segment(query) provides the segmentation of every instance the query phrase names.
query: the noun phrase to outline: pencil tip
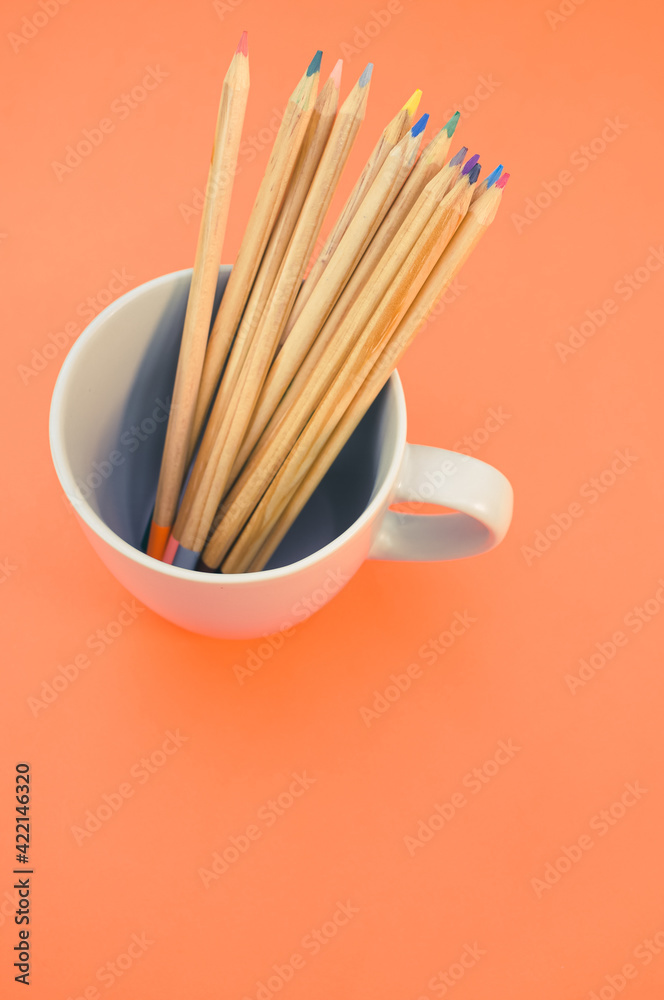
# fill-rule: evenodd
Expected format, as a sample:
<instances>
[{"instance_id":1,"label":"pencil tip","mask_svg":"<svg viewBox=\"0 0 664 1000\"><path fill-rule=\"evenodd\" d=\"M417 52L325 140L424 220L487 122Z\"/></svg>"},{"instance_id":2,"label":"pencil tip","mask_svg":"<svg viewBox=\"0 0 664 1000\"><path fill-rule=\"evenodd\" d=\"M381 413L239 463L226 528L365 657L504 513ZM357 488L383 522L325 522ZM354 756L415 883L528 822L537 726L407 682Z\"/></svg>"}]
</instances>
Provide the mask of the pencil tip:
<instances>
[{"instance_id":1,"label":"pencil tip","mask_svg":"<svg viewBox=\"0 0 664 1000\"><path fill-rule=\"evenodd\" d=\"M468 175L478 162L479 158L479 154L474 154L466 163L463 168L462 172L462 176Z\"/></svg>"},{"instance_id":2,"label":"pencil tip","mask_svg":"<svg viewBox=\"0 0 664 1000\"><path fill-rule=\"evenodd\" d=\"M449 163L450 166L457 166L463 163L465 157L468 151L468 147L463 146L450 160Z\"/></svg>"},{"instance_id":3,"label":"pencil tip","mask_svg":"<svg viewBox=\"0 0 664 1000\"><path fill-rule=\"evenodd\" d=\"M330 78L333 82L336 88L340 90L340 85L342 73L343 63L343 59L340 58L335 65L330 75Z\"/></svg>"},{"instance_id":4,"label":"pencil tip","mask_svg":"<svg viewBox=\"0 0 664 1000\"><path fill-rule=\"evenodd\" d=\"M502 163L492 171L486 180L486 188L488 189L498 180L502 173L503 168Z\"/></svg>"},{"instance_id":5,"label":"pencil tip","mask_svg":"<svg viewBox=\"0 0 664 1000\"><path fill-rule=\"evenodd\" d=\"M449 120L444 127L447 132L448 137L451 138L455 131L460 117L460 113L458 110Z\"/></svg>"},{"instance_id":6,"label":"pencil tip","mask_svg":"<svg viewBox=\"0 0 664 1000\"><path fill-rule=\"evenodd\" d=\"M369 62L360 77L358 83L359 87L363 87L367 85L371 79L373 70L373 63Z\"/></svg>"},{"instance_id":7,"label":"pencil tip","mask_svg":"<svg viewBox=\"0 0 664 1000\"><path fill-rule=\"evenodd\" d=\"M476 163L469 172L468 177L468 182L470 186L476 183L480 174L481 166L479 163Z\"/></svg>"},{"instance_id":8,"label":"pencil tip","mask_svg":"<svg viewBox=\"0 0 664 1000\"><path fill-rule=\"evenodd\" d=\"M413 117L419 105L423 90L417 89L404 105L402 110L406 110L411 117Z\"/></svg>"},{"instance_id":9,"label":"pencil tip","mask_svg":"<svg viewBox=\"0 0 664 1000\"><path fill-rule=\"evenodd\" d=\"M246 29L242 34L236 50L236 52L248 57L248 35Z\"/></svg>"},{"instance_id":10,"label":"pencil tip","mask_svg":"<svg viewBox=\"0 0 664 1000\"><path fill-rule=\"evenodd\" d=\"M500 178L495 184L496 188L500 189L502 190L506 185L509 179L510 175L509 173L504 173Z\"/></svg>"},{"instance_id":11,"label":"pencil tip","mask_svg":"<svg viewBox=\"0 0 664 1000\"><path fill-rule=\"evenodd\" d=\"M309 65L306 73L307 77L310 77L316 73L318 73L320 70L322 58L322 50L318 50Z\"/></svg>"},{"instance_id":12,"label":"pencil tip","mask_svg":"<svg viewBox=\"0 0 664 1000\"><path fill-rule=\"evenodd\" d=\"M426 127L429 118L429 114L423 114L420 118L411 129L411 136L414 138L418 136L423 132Z\"/></svg>"}]
</instances>

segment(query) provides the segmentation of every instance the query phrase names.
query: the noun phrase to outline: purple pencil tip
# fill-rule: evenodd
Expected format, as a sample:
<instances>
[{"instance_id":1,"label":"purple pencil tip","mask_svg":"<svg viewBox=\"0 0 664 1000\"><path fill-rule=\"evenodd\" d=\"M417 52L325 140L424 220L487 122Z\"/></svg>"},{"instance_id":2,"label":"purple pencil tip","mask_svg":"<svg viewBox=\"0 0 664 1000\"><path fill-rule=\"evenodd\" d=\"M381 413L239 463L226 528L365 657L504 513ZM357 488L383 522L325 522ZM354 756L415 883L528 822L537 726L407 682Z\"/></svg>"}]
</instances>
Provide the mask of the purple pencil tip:
<instances>
[{"instance_id":1,"label":"purple pencil tip","mask_svg":"<svg viewBox=\"0 0 664 1000\"><path fill-rule=\"evenodd\" d=\"M468 148L464 146L451 159L448 164L451 166L457 166L463 163L465 157L468 151Z\"/></svg>"},{"instance_id":2,"label":"purple pencil tip","mask_svg":"<svg viewBox=\"0 0 664 1000\"><path fill-rule=\"evenodd\" d=\"M479 160L479 154L474 154L465 164L462 171L462 176L468 175L472 169L477 163Z\"/></svg>"},{"instance_id":3,"label":"purple pencil tip","mask_svg":"<svg viewBox=\"0 0 664 1000\"><path fill-rule=\"evenodd\" d=\"M470 186L476 183L480 174L481 166L479 163L476 163L469 172L468 177L468 182Z\"/></svg>"}]
</instances>

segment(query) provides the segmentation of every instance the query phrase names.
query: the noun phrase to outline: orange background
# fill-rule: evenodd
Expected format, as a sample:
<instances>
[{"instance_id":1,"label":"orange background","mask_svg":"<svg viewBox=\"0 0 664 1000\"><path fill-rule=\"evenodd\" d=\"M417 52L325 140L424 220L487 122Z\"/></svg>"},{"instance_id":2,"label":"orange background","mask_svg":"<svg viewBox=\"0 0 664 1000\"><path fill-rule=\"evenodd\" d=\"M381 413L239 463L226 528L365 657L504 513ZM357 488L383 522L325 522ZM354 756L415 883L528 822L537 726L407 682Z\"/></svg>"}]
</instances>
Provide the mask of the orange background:
<instances>
[{"instance_id":1,"label":"orange background","mask_svg":"<svg viewBox=\"0 0 664 1000\"><path fill-rule=\"evenodd\" d=\"M13 783L15 761L30 760L33 773L32 997L229 1000L270 996L397 1000L499 998L656 1000L664 989L664 913L661 894L662 754L662 543L661 338L662 242L661 13L650 0L567 0L500 4L402 0L375 38L364 31L385 0L312 5L264 0L93 3L70 0L23 44L14 37L40 9L36 0L9 0L2 8L3 187L0 226L4 287L2 597L4 624L0 877L0 995L22 996L12 968ZM418 85L436 131L455 106L465 112L454 142L481 151L485 173L501 161L512 174L498 220L461 276L459 293L421 334L400 368L408 402L410 441L453 448L469 435L474 454L504 470L515 486L515 518L506 542L487 556L446 564L368 563L336 599L272 650L260 641L221 642L188 634L145 610L113 627L128 595L99 562L61 498L46 442L49 401L65 348L26 376L53 333L86 325L76 310L91 295L98 310L114 270L126 272L127 288L192 263L199 219L186 211L205 181L221 80L243 28L248 28L252 82L244 137L262 135L318 46L324 49L324 74L345 50L343 97L370 58L375 64L368 112L335 204L338 209L384 124ZM223 259L232 262L268 155L265 145L254 158L242 153ZM81 164L58 180L52 164L105 116L114 128ZM129 797L79 846L76 829L122 786ZM116 102L142 80L149 66L168 75L126 115ZM90 663L43 708L32 702L81 653ZM458 613L475 619L442 656L430 645ZM420 673L394 702L375 701L411 663ZM233 842L249 847L216 878L201 875ZM562 359L560 347L585 320L587 339ZM290 803L293 772L316 780ZM160 750L169 730L187 738L170 756ZM629 452L629 467L610 473L616 451ZM93 635L109 626L116 637L100 647ZM241 684L234 666L261 665ZM490 408L509 416L486 432ZM571 680L594 653L583 686ZM617 123L610 143L600 139L608 118ZM515 748L491 763L501 740ZM308 934L325 926L317 951ZM268 804L284 792L282 816ZM637 273L630 296L621 276Z\"/></svg>"}]
</instances>

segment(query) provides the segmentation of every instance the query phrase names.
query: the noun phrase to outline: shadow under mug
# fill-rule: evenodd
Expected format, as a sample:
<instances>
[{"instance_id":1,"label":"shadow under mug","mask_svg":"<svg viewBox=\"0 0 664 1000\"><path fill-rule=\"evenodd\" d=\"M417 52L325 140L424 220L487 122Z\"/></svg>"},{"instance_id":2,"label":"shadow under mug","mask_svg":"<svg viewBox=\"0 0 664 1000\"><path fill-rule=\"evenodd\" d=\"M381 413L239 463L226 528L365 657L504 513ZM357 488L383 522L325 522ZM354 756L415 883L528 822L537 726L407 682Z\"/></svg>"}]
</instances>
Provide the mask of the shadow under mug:
<instances>
[{"instance_id":1,"label":"shadow under mug","mask_svg":"<svg viewBox=\"0 0 664 1000\"><path fill-rule=\"evenodd\" d=\"M53 394L50 416L51 451L58 478L92 546L114 576L145 605L177 625L203 635L230 638L265 636L291 627L321 607L351 578L365 559L438 560L459 558L484 552L502 541L511 521L513 494L508 480L494 468L474 458L441 449L407 444L405 399L399 378L395 371L263 571L234 575L212 574L174 567L150 558L141 549L154 502L173 382L192 271L187 269L157 278L128 292L99 313L78 338L63 364ZM425 501L457 511L439 515L403 514L387 509L397 501ZM215 303L216 311L231 269L221 266Z\"/></svg>"}]
</instances>

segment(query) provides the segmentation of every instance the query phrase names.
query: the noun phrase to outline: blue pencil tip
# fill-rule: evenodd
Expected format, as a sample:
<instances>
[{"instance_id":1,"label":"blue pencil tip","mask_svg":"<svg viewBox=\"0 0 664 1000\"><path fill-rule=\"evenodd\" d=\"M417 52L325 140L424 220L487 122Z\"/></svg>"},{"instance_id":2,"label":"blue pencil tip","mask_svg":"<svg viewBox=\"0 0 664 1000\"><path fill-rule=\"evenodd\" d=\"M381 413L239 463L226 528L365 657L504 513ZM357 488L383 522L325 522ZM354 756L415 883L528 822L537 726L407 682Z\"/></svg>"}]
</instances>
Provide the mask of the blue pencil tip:
<instances>
[{"instance_id":1,"label":"blue pencil tip","mask_svg":"<svg viewBox=\"0 0 664 1000\"><path fill-rule=\"evenodd\" d=\"M360 87L366 86L369 82L371 78L373 69L373 63L369 62L360 77L358 83Z\"/></svg>"},{"instance_id":2,"label":"blue pencil tip","mask_svg":"<svg viewBox=\"0 0 664 1000\"><path fill-rule=\"evenodd\" d=\"M481 167L480 163L476 163L469 172L468 177L468 181L469 185L475 184L477 181L480 173Z\"/></svg>"},{"instance_id":3,"label":"blue pencil tip","mask_svg":"<svg viewBox=\"0 0 664 1000\"><path fill-rule=\"evenodd\" d=\"M501 164L491 172L491 174L487 177L486 184L488 190L499 178L502 173L503 169L503 165Z\"/></svg>"},{"instance_id":4,"label":"blue pencil tip","mask_svg":"<svg viewBox=\"0 0 664 1000\"><path fill-rule=\"evenodd\" d=\"M411 129L411 136L416 137L422 133L426 127L429 118L429 114L424 114L415 124Z\"/></svg>"},{"instance_id":5,"label":"blue pencil tip","mask_svg":"<svg viewBox=\"0 0 664 1000\"><path fill-rule=\"evenodd\" d=\"M468 148L464 146L458 152L449 162L449 165L454 166L460 165L463 161L468 151Z\"/></svg>"},{"instance_id":6,"label":"blue pencil tip","mask_svg":"<svg viewBox=\"0 0 664 1000\"><path fill-rule=\"evenodd\" d=\"M479 154L474 154L466 163L463 168L462 172L462 176L468 175L473 168L477 163L479 159Z\"/></svg>"},{"instance_id":7,"label":"blue pencil tip","mask_svg":"<svg viewBox=\"0 0 664 1000\"><path fill-rule=\"evenodd\" d=\"M308 67L306 75L309 77L316 73L320 71L321 64L322 58L322 50L318 50L312 60Z\"/></svg>"}]
</instances>

